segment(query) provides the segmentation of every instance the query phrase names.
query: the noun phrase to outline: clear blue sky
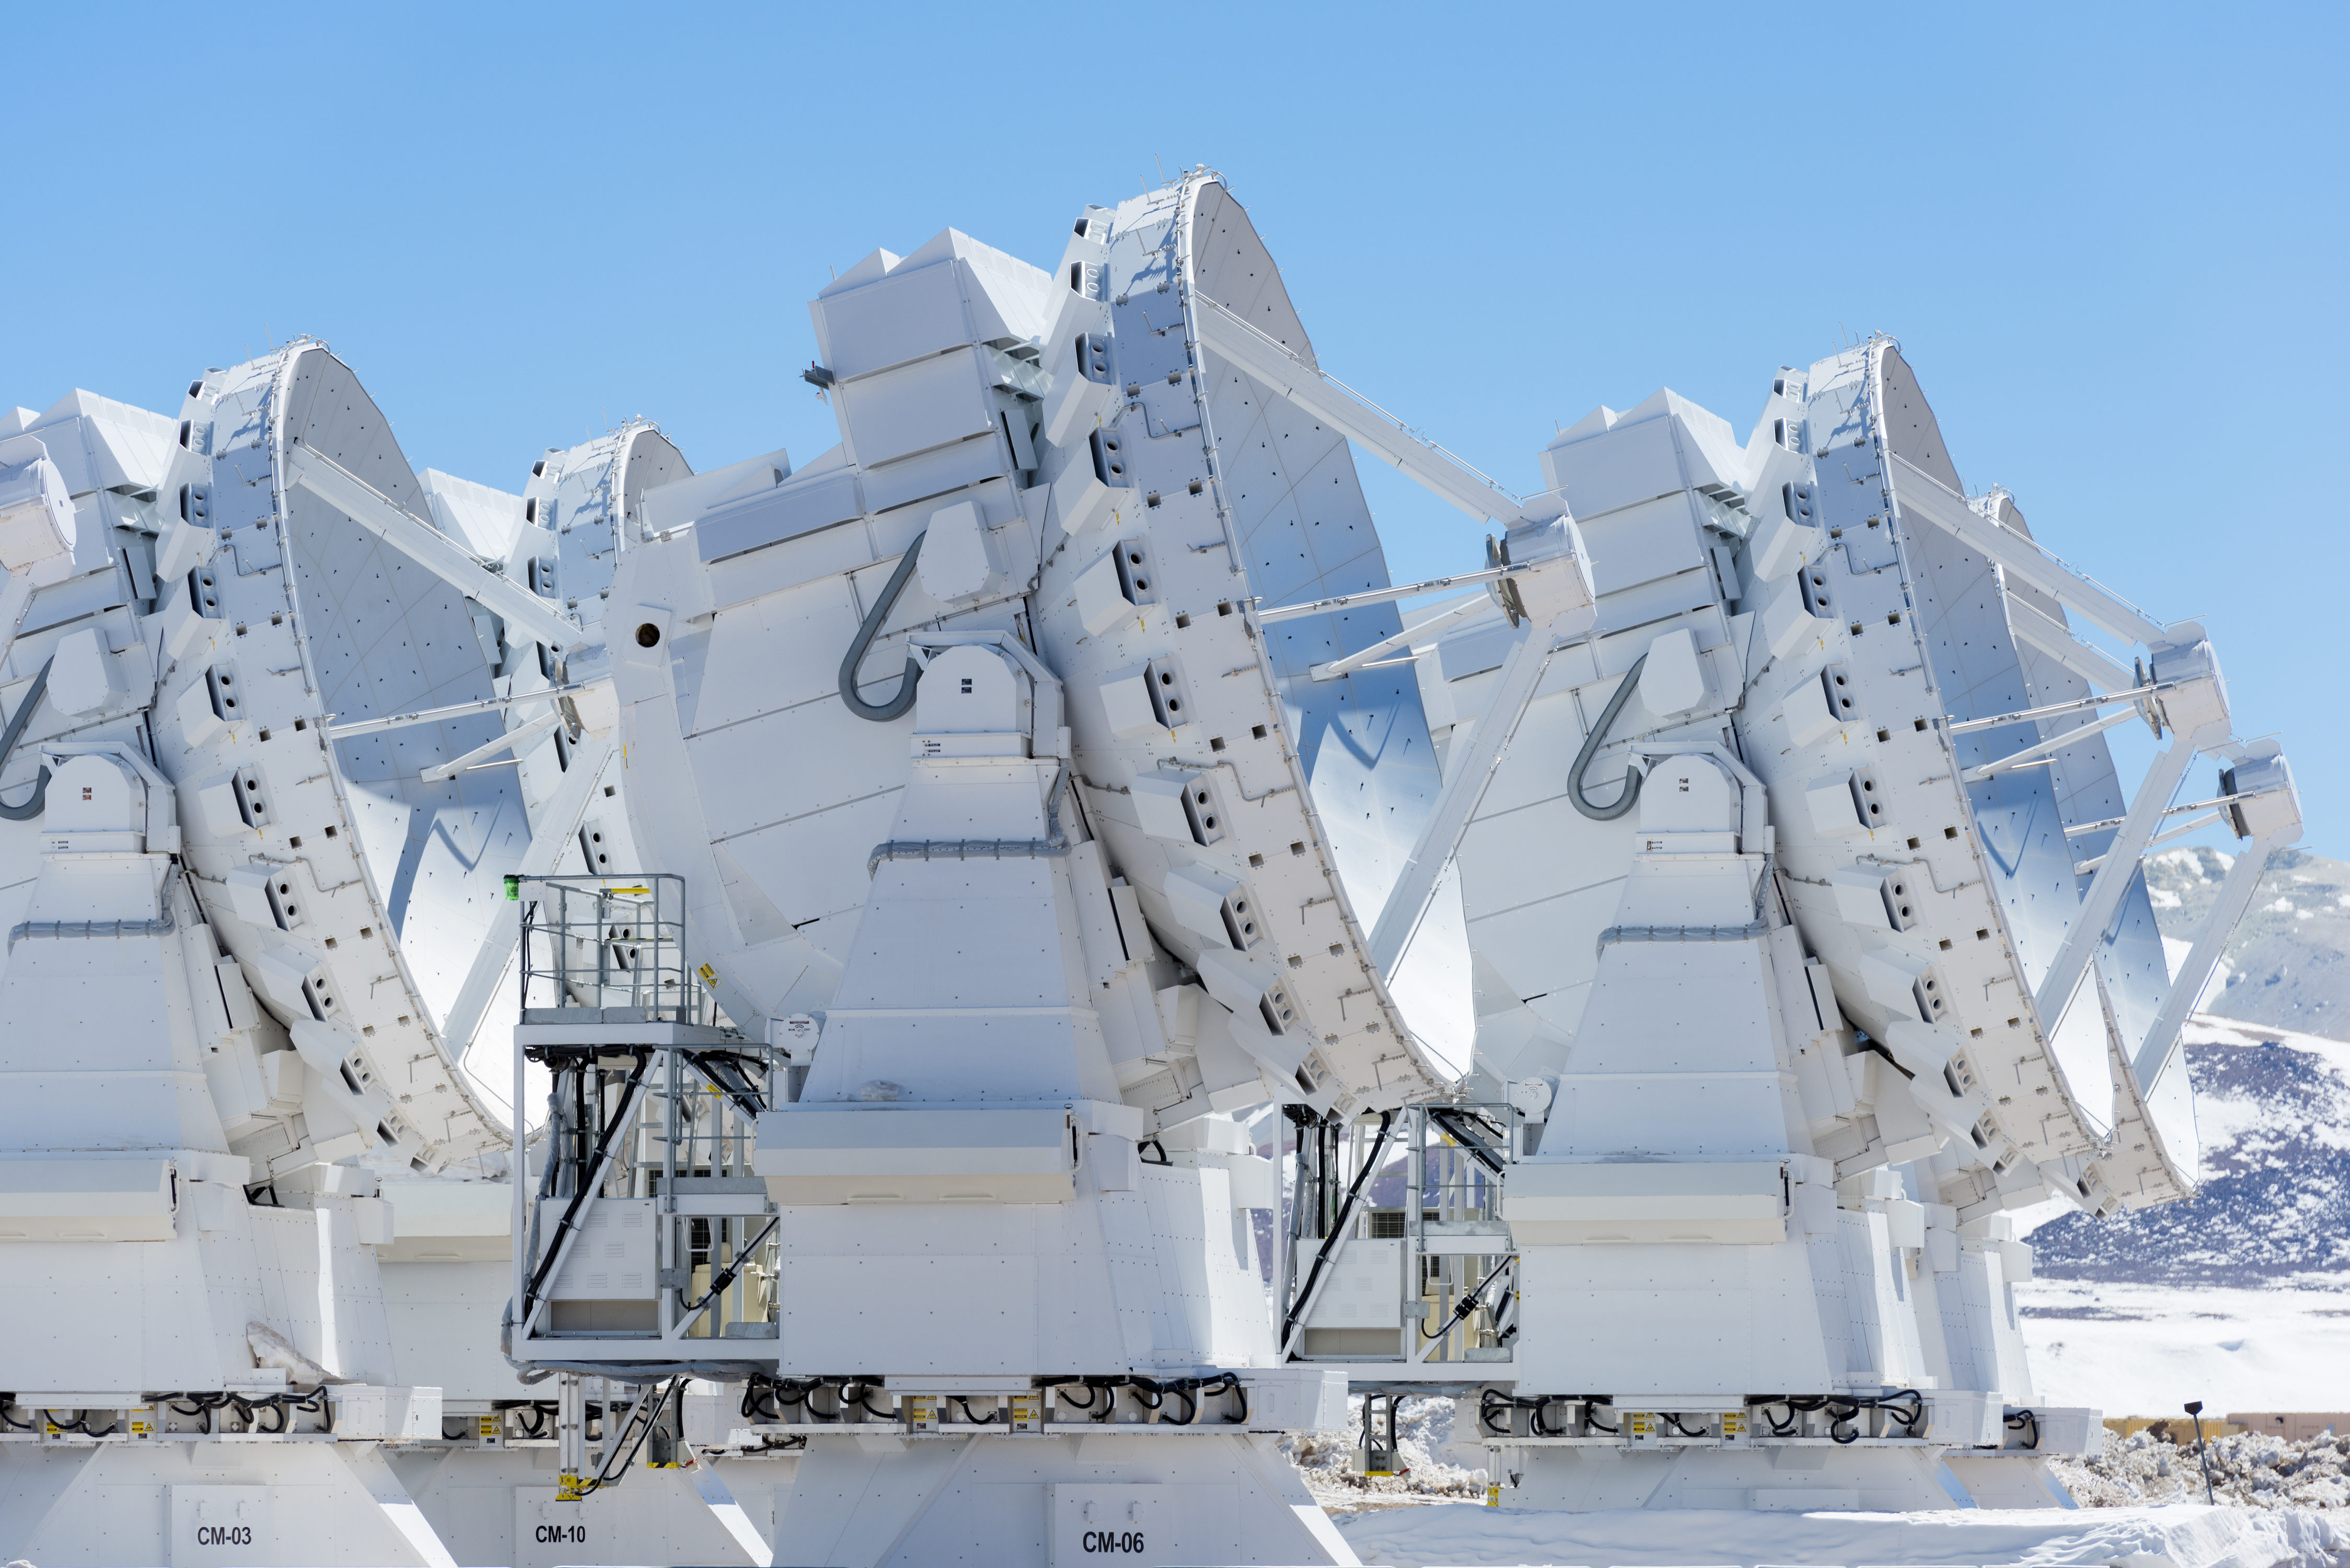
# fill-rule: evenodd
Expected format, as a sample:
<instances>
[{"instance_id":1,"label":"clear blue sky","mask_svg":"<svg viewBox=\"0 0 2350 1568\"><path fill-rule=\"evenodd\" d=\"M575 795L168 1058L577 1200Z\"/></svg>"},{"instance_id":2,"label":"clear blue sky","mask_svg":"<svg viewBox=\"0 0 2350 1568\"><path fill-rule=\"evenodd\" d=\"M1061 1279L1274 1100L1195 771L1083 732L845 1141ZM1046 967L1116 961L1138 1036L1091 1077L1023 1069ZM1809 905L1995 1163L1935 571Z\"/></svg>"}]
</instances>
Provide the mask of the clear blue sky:
<instances>
[{"instance_id":1,"label":"clear blue sky","mask_svg":"<svg viewBox=\"0 0 2350 1568\"><path fill-rule=\"evenodd\" d=\"M2012 487L2044 543L2162 618L2205 616L2223 652L2242 733L2283 732L2305 792L2312 848L2350 856L2350 739L2343 726L2345 313L2345 11L2333 7L1662 6L652 7L75 6L57 3L10 13L11 237L0 253L0 401L44 406L74 386L168 410L192 375L299 330L327 338L386 408L412 462L517 490L535 455L634 412L654 418L705 468L783 445L804 461L837 440L829 412L796 378L815 352L805 301L876 244L905 253L947 224L1049 265L1076 212L1199 161L1223 170L1274 250L1326 366L1518 490L1539 486L1534 455L1558 422L1669 386L1747 429L1773 370L1878 328L1903 340L1970 485ZM1474 530L1384 472L1366 472L1397 572L1431 575L1481 556Z\"/></svg>"}]
</instances>

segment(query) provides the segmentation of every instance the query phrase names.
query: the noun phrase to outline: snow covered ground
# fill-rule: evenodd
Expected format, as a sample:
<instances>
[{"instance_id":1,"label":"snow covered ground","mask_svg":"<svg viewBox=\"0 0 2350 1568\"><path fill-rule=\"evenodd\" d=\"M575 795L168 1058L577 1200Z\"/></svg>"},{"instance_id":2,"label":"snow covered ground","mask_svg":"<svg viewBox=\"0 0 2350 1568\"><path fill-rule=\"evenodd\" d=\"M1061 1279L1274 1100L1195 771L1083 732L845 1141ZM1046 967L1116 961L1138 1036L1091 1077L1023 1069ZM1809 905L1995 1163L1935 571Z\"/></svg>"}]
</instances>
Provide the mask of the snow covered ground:
<instances>
[{"instance_id":1,"label":"snow covered ground","mask_svg":"<svg viewBox=\"0 0 2350 1568\"><path fill-rule=\"evenodd\" d=\"M1366 1564L1531 1568L1770 1568L1792 1564L1878 1568L2013 1565L2017 1568L2350 1568L2350 1438L2293 1444L2256 1433L2210 1443L2211 1477L2220 1507L2205 1506L2201 1469L2191 1444L2179 1449L2147 1432L2109 1439L2102 1460L2060 1461L2054 1467L2082 1506L2077 1510L1962 1511L1897 1514L1627 1511L1577 1514L1483 1507L1461 1496L1477 1491L1478 1474L1447 1462L1451 1404L1445 1400L1406 1401L1398 1432L1409 1475L1366 1481L1343 1475L1354 1433L1295 1439L1295 1457L1343 1535Z\"/></svg>"},{"instance_id":2,"label":"snow covered ground","mask_svg":"<svg viewBox=\"0 0 2350 1568\"><path fill-rule=\"evenodd\" d=\"M1365 1563L1447 1565L1575 1565L1578 1568L1651 1568L1695 1564L1760 1568L1773 1564L2016 1564L2042 1568L2337 1568L2350 1560L2350 1514L2289 1510L2263 1511L2190 1505L2154 1508L1934 1512L1911 1514L1786 1514L1685 1511L1625 1511L1579 1514L1529 1511L1453 1504L1338 1516L1338 1529Z\"/></svg>"},{"instance_id":3,"label":"snow covered ground","mask_svg":"<svg viewBox=\"0 0 2350 1568\"><path fill-rule=\"evenodd\" d=\"M2039 1403L2097 1407L2111 1415L2169 1416L2194 1398L2221 1416L2230 1409L2350 1410L2350 1044L2196 1013L2185 1030L2202 1150L2202 1189L2193 1199L2101 1221L2084 1216L2054 1218L2031 1232L2041 1277L2015 1288Z\"/></svg>"},{"instance_id":4,"label":"snow covered ground","mask_svg":"<svg viewBox=\"0 0 2350 1568\"><path fill-rule=\"evenodd\" d=\"M2278 1286L2260 1290L2135 1284L2069 1280L2034 1280L2015 1289L2037 1398L2044 1406L2090 1406L2113 1416L2175 1416L2187 1400L2201 1399L2214 1416L2232 1410L2350 1410L2350 1290Z\"/></svg>"}]
</instances>

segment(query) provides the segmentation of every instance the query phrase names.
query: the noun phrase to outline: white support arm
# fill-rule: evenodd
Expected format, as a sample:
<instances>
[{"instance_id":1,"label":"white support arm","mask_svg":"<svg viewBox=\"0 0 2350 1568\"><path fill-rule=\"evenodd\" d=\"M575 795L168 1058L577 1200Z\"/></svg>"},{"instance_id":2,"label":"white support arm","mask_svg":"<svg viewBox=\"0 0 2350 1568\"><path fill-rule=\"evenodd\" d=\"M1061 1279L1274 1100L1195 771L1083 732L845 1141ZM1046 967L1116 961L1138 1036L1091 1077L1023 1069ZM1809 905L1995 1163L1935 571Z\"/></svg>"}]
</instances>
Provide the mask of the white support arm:
<instances>
[{"instance_id":1,"label":"white support arm","mask_svg":"<svg viewBox=\"0 0 2350 1568\"><path fill-rule=\"evenodd\" d=\"M491 758L511 751L516 754L552 731L563 719L558 710L530 721L460 756L421 770L421 778L427 783L443 782Z\"/></svg>"},{"instance_id":2,"label":"white support arm","mask_svg":"<svg viewBox=\"0 0 2350 1568\"><path fill-rule=\"evenodd\" d=\"M2005 756L1969 770L1963 774L1963 783L1978 783L2061 749L2065 746L2139 716L2135 709L2125 709L2119 712L2104 716L2095 721L2033 743Z\"/></svg>"},{"instance_id":3,"label":"white support arm","mask_svg":"<svg viewBox=\"0 0 2350 1568\"><path fill-rule=\"evenodd\" d=\"M575 647L596 639L535 593L484 566L476 556L354 474L311 448L296 445L287 453L288 478L459 590L465 597L502 618L523 636L557 649Z\"/></svg>"},{"instance_id":4,"label":"white support arm","mask_svg":"<svg viewBox=\"0 0 2350 1568\"><path fill-rule=\"evenodd\" d=\"M2132 1067L2141 1090L2150 1092L2175 1054L2181 1028L2221 957L2227 940L2246 912L2274 850L2299 836L2298 821L2241 849L2215 899L2214 905L2137 1053Z\"/></svg>"},{"instance_id":5,"label":"white support arm","mask_svg":"<svg viewBox=\"0 0 2350 1568\"><path fill-rule=\"evenodd\" d=\"M2149 841L2147 847L2149 851L2195 833L2221 820L2222 814L2218 811L2210 811L2160 834ZM2075 876L2092 874L2103 865L2106 857L2102 855L2076 864Z\"/></svg>"},{"instance_id":6,"label":"white support arm","mask_svg":"<svg viewBox=\"0 0 2350 1568\"><path fill-rule=\"evenodd\" d=\"M1496 567L1390 587L1328 597L1319 600L1253 611L1255 620L1263 624L1379 604L1441 591L1494 582L1532 571L1534 563Z\"/></svg>"},{"instance_id":7,"label":"white support arm","mask_svg":"<svg viewBox=\"0 0 2350 1568\"><path fill-rule=\"evenodd\" d=\"M519 877L552 875L567 848L572 847L579 825L617 749L610 738L589 738L577 750L559 786L542 810L531 841L515 869ZM519 939L519 906L501 900L494 911L491 924L442 1024L442 1041L452 1058L462 1060L514 957ZM512 1107L517 1127L525 1123L523 1106Z\"/></svg>"},{"instance_id":8,"label":"white support arm","mask_svg":"<svg viewBox=\"0 0 2350 1568\"><path fill-rule=\"evenodd\" d=\"M2069 929L2064 940L2034 994L2045 1031L2053 1037L2114 917L2146 848L2199 749L2218 744L2226 738L2225 724L2210 725L2190 736L2174 733L2171 743L2155 758ZM2086 1096L2089 1085L2069 1085L2075 1097Z\"/></svg>"},{"instance_id":9,"label":"white support arm","mask_svg":"<svg viewBox=\"0 0 2350 1568\"><path fill-rule=\"evenodd\" d=\"M2104 707L2158 694L2171 688L2158 682L2139 687L2127 687L2108 694L2092 696L1977 719L1950 721L1947 732L1956 735L2013 723Z\"/></svg>"},{"instance_id":10,"label":"white support arm","mask_svg":"<svg viewBox=\"0 0 2350 1568\"><path fill-rule=\"evenodd\" d=\"M1492 604L1489 595L1475 595L1391 636L1337 659L1310 667L1310 679L1318 681L1337 679L1383 659L1451 623L1481 611Z\"/></svg>"},{"instance_id":11,"label":"white support arm","mask_svg":"<svg viewBox=\"0 0 2350 1568\"><path fill-rule=\"evenodd\" d=\"M1960 495L1898 456L1887 455L1895 498L1904 514L1938 526L2012 574L2047 593L2087 620L2126 642L2153 645L2168 640L2166 628L2124 600L2041 551L2033 543L1977 514Z\"/></svg>"},{"instance_id":12,"label":"white support arm","mask_svg":"<svg viewBox=\"0 0 2350 1568\"><path fill-rule=\"evenodd\" d=\"M2137 684L2133 673L2101 651L2074 637L2069 629L2031 605L2008 595L2007 607L2011 628L2018 639L2051 658L2095 688L2110 692L2130 690Z\"/></svg>"},{"instance_id":13,"label":"white support arm","mask_svg":"<svg viewBox=\"0 0 2350 1568\"><path fill-rule=\"evenodd\" d=\"M335 741L504 709L542 701L549 701L609 685L608 677L527 691L518 695L484 700L338 724L330 722L327 729L327 738Z\"/></svg>"},{"instance_id":14,"label":"white support arm","mask_svg":"<svg viewBox=\"0 0 2350 1568\"><path fill-rule=\"evenodd\" d=\"M1382 976L1393 976L1424 920L1439 882L1506 750L1556 645L1553 630L1537 627L1520 639L1497 678L1491 701L1479 719L1465 755L1455 752L1436 804L1381 912L1371 937L1372 958Z\"/></svg>"},{"instance_id":15,"label":"white support arm","mask_svg":"<svg viewBox=\"0 0 2350 1568\"><path fill-rule=\"evenodd\" d=\"M1194 290L1195 320L1201 345L1285 400L1373 452L1475 520L1496 519L1512 524L1522 516L1521 502L1462 461L1409 431L1403 423L1330 379L1225 306Z\"/></svg>"}]
</instances>

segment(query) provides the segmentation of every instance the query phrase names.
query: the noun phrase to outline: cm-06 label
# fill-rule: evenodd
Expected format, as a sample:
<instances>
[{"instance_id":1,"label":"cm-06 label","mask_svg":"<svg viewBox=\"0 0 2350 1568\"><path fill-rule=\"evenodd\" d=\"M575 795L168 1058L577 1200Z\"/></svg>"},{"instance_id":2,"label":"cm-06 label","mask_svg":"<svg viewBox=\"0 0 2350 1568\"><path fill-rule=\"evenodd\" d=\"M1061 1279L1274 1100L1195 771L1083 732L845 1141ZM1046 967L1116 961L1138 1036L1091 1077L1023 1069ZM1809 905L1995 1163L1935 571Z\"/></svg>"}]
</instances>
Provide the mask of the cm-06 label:
<instances>
[{"instance_id":1,"label":"cm-06 label","mask_svg":"<svg viewBox=\"0 0 2350 1568\"><path fill-rule=\"evenodd\" d=\"M1140 1554L1147 1551L1144 1532L1139 1531L1086 1531L1082 1539L1082 1549L1088 1553L1106 1554Z\"/></svg>"}]
</instances>

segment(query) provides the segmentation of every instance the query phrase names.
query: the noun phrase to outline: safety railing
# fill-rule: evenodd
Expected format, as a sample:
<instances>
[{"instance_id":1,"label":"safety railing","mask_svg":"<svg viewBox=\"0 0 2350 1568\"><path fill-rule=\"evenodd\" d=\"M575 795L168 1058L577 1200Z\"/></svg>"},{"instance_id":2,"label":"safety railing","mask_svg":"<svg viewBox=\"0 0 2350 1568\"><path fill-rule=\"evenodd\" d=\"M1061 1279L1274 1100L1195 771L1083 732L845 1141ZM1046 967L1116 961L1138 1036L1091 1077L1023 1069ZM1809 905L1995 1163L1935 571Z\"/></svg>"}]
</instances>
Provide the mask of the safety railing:
<instances>
[{"instance_id":1,"label":"safety railing","mask_svg":"<svg viewBox=\"0 0 2350 1568\"><path fill-rule=\"evenodd\" d=\"M507 897L521 903L521 1002L525 1023L559 1021L534 1018L534 1013L590 1010L623 1015L629 1022L710 1024L715 1017L702 978L687 961L684 879L671 873L631 877L595 876L514 877L506 879Z\"/></svg>"}]
</instances>

